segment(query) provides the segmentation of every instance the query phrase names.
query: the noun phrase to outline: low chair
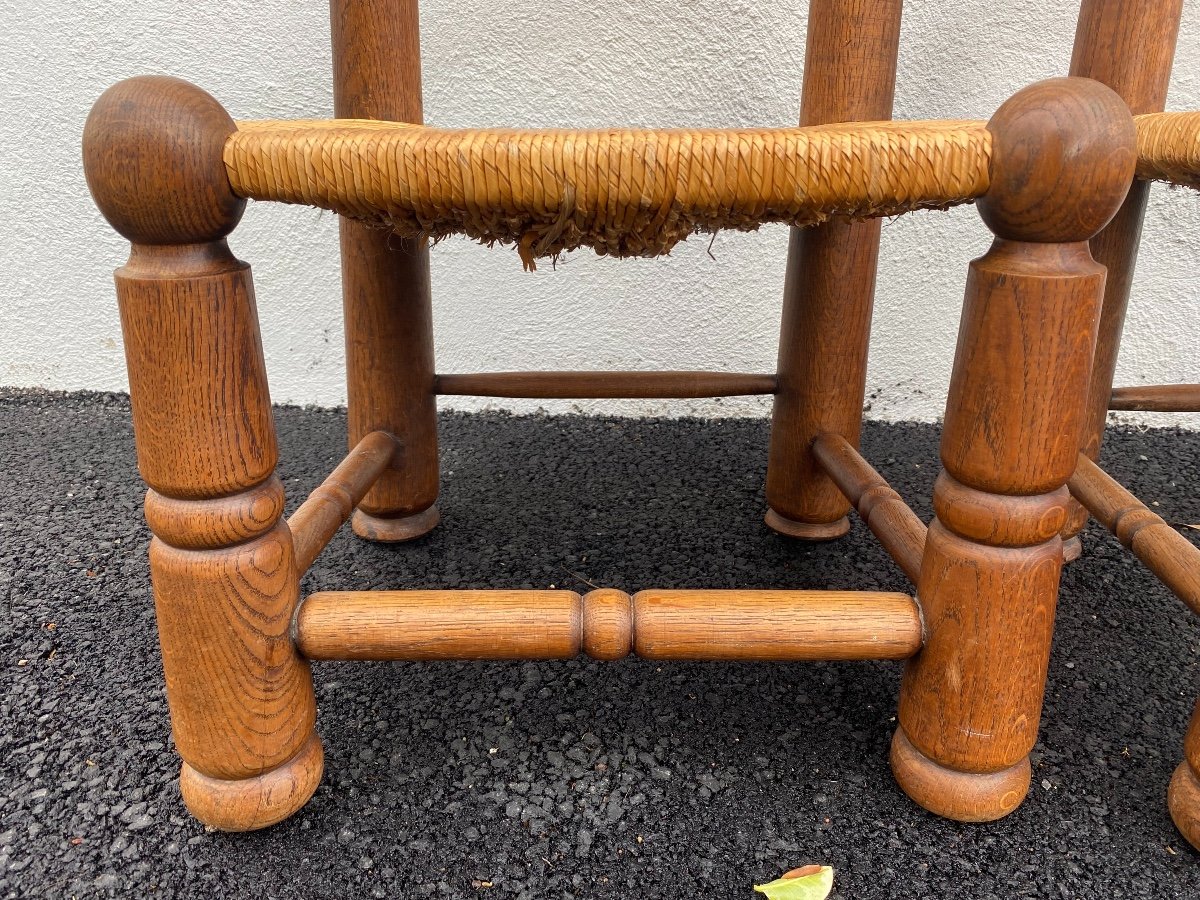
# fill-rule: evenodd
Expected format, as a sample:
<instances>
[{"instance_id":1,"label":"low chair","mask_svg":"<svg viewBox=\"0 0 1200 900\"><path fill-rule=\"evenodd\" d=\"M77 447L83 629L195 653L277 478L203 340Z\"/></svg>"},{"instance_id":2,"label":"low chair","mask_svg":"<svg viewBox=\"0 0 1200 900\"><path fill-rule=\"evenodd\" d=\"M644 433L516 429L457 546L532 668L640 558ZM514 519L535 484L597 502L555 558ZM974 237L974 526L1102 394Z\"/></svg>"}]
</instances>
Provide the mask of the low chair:
<instances>
[{"instance_id":1,"label":"low chair","mask_svg":"<svg viewBox=\"0 0 1200 900\"><path fill-rule=\"evenodd\" d=\"M1040 82L1015 94L988 121L890 122L901 13L901 0L811 0L800 128L750 130L445 130L423 126L416 0L332 0L336 119L236 122L202 89L167 77L137 77L110 88L95 105L83 134L86 177L101 212L133 246L116 279L151 542L150 562L183 801L199 820L226 831L261 828L284 819L308 801L323 774L310 660L623 658L631 653L654 660L906 660L890 764L901 787L927 810L960 821L992 821L1014 810L1027 795L1041 709L1071 499L1067 482L1102 521L1108 508L1086 491L1093 469L1077 471L1098 325L1129 280L1115 259L1134 246L1146 178L1196 183L1198 117L1161 112L1178 23L1179 0L1084 0L1071 77ZM917 588L913 593L865 591L596 590L299 592L300 577L344 522L369 541L417 539L438 524L435 398L441 393L543 398L773 395L766 524L798 540L830 540L846 533L852 505ZM777 370L772 374L586 372L436 373L428 269L428 239L457 234L515 246L525 265L585 246L613 256L659 255L695 232L770 223L792 225ZM996 241L970 268L946 412L932 523L924 524L858 452L880 217L974 201ZM307 204L340 213L348 382L350 453L287 520L250 271L226 245L248 198ZM1173 794L1176 821L1194 843L1200 800L1194 781ZM1200 738L1190 744L1194 780Z\"/></svg>"}]
</instances>

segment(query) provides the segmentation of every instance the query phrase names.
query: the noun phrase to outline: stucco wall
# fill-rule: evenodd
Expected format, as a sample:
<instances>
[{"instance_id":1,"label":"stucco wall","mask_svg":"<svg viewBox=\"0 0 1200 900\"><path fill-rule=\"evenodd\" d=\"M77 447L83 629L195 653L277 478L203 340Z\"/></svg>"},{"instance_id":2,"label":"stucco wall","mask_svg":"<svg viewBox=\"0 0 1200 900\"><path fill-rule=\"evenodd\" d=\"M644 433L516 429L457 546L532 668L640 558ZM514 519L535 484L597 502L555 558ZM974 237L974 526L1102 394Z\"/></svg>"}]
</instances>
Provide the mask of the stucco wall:
<instances>
[{"instance_id":1,"label":"stucco wall","mask_svg":"<svg viewBox=\"0 0 1200 900\"><path fill-rule=\"evenodd\" d=\"M110 273L127 251L91 205L78 162L81 127L89 105L106 86L128 75L161 71L190 79L219 97L235 118L328 116L332 111L327 5L319 0L267 4L257 0L118 0L86 3L3 0L0 11L0 202L7 218L0 235L0 385L124 390L126 384ZM803 0L670 2L425 0L422 7L426 120L441 125L725 126L793 124L798 110L807 3ZM769 372L775 357L787 229L771 226L754 235L722 233L712 243L696 238L661 260L611 261L582 251L525 274L514 251L449 240L433 249L438 368L443 371L521 368L705 368ZM971 208L901 217L884 228L868 394L873 418L933 420L942 414L967 261L984 250L989 238ZM914 0L904 15L896 116L986 118L1006 96L1027 82L1066 72L1075 18L1074 5L1022 0L966 0L952 5ZM272 393L276 401L331 405L345 402L335 217L305 209L253 203L230 244L254 265ZM1118 377L1123 384L1200 381L1200 196L1154 188ZM765 414L760 399L658 403L645 401L546 404L546 409L643 414ZM1200 108L1200 3L1187 4L1168 108ZM540 404L506 401L506 408L530 412ZM458 409L483 405L455 397Z\"/></svg>"}]
</instances>

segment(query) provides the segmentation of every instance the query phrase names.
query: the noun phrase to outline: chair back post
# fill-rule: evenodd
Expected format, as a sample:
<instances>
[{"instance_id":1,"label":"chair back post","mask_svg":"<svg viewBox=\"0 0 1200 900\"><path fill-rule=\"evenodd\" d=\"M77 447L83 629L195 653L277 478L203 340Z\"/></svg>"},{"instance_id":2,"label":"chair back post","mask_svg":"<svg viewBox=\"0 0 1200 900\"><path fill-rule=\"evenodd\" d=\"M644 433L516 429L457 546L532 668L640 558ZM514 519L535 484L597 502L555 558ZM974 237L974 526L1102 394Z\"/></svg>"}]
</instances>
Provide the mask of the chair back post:
<instances>
[{"instance_id":1,"label":"chair back post","mask_svg":"<svg viewBox=\"0 0 1200 900\"><path fill-rule=\"evenodd\" d=\"M403 540L419 536L437 524L438 473L433 333L428 253L424 242L403 240L386 231L342 218L340 223L350 448L374 431L386 431L397 437L402 450L394 455L391 467L375 484L353 516L353 527L360 536L381 540ZM417 0L331 0L331 34L333 47L335 115L339 118L361 118L418 123L423 121Z\"/></svg>"},{"instance_id":2,"label":"chair back post","mask_svg":"<svg viewBox=\"0 0 1200 900\"><path fill-rule=\"evenodd\" d=\"M1095 79L1111 87L1126 103L1134 115L1164 110L1181 15L1183 0L1085 0L1081 5L1069 74ZM1117 216L1090 242L1093 258L1107 268L1107 278L1080 449L1093 460L1098 457L1108 411L1119 347L1139 246L1142 225L1150 183L1135 182ZM1087 520L1086 509L1072 500L1063 538L1068 542L1065 550L1068 560L1079 556L1078 535Z\"/></svg>"},{"instance_id":3,"label":"chair back post","mask_svg":"<svg viewBox=\"0 0 1200 900\"><path fill-rule=\"evenodd\" d=\"M792 230L786 272L767 480L768 524L778 532L803 539L829 539L848 531L848 501L822 470L811 452L812 441L822 432L838 433L857 448L860 432L881 222L837 218L816 227ZM814 0L810 5L800 125L882 120L891 118L903 0Z\"/></svg>"}]
</instances>

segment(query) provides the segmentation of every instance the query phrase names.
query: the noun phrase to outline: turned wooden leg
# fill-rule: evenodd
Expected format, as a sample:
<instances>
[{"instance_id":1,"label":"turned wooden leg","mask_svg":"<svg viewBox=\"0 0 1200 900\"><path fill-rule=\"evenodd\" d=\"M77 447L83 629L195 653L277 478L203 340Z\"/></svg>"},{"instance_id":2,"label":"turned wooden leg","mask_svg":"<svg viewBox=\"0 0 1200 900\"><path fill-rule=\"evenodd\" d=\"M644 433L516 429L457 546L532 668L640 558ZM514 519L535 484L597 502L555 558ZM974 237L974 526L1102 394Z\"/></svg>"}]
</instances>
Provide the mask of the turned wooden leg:
<instances>
[{"instance_id":1,"label":"turned wooden leg","mask_svg":"<svg viewBox=\"0 0 1200 900\"><path fill-rule=\"evenodd\" d=\"M131 259L116 274L140 471L149 486L145 510L151 530L150 565L174 739L184 761L180 781L184 802L207 825L233 831L261 828L282 820L305 803L320 782L323 760L315 730L315 701L308 664L296 654L288 630L298 598L298 574L290 531L282 520L285 492L274 472L277 452L249 267L232 257L224 238L239 221L244 203L229 191L221 150L235 124L213 98L196 87L172 78L144 77L123 82L103 94L91 113L84 134L85 169L96 203L115 228L132 242Z\"/></svg>"},{"instance_id":2,"label":"turned wooden leg","mask_svg":"<svg viewBox=\"0 0 1200 900\"><path fill-rule=\"evenodd\" d=\"M1012 812L1026 796L1031 776L1028 756L1037 736L1062 560L1061 529L1066 519L1067 481L1073 470L1105 270L1092 260L1086 242L1119 207L1133 174L1135 132L1127 109L1112 90L1087 79L1056 79L1028 87L1006 102L988 124L993 136L992 184L978 208L997 239L987 254L971 263L941 447L944 469L934 489L935 519L929 529L918 586L928 634L925 649L906 666L892 755L893 772L905 791L928 810L960 821L988 821Z\"/></svg>"},{"instance_id":3,"label":"turned wooden leg","mask_svg":"<svg viewBox=\"0 0 1200 900\"><path fill-rule=\"evenodd\" d=\"M1179 830L1193 847L1200 851L1200 702L1198 702L1191 719L1184 746L1184 759L1176 769L1168 791L1168 804L1172 818Z\"/></svg>"},{"instance_id":4,"label":"turned wooden leg","mask_svg":"<svg viewBox=\"0 0 1200 900\"><path fill-rule=\"evenodd\" d=\"M837 538L849 530L849 503L817 463L811 452L812 441L822 432L838 433L857 448L860 435L880 230L879 220L855 222L838 218L821 225L792 231L785 284L766 490L768 526L782 534L811 541ZM801 125L891 118L902 0L813 0L810 6L802 104Z\"/></svg>"},{"instance_id":5,"label":"turned wooden leg","mask_svg":"<svg viewBox=\"0 0 1200 900\"><path fill-rule=\"evenodd\" d=\"M439 521L436 502L439 479L432 314L428 254L425 243L398 239L389 233L344 219L340 224L348 396L349 447L373 431L386 431L397 437L398 447L389 470L378 480L360 504L351 521L355 533L367 539L389 542L410 540L430 532ZM417 0L331 0L331 12L336 116L420 123L422 116Z\"/></svg>"},{"instance_id":6,"label":"turned wooden leg","mask_svg":"<svg viewBox=\"0 0 1200 900\"><path fill-rule=\"evenodd\" d=\"M1164 109L1184 0L1084 0L1080 10L1070 74L1099 80L1117 92L1135 115ZM1149 183L1136 181L1113 220L1090 243L1093 258L1108 270L1080 448L1089 457L1097 460L1107 418L1121 336L1137 257ZM1079 556L1082 549L1079 535L1087 521L1086 509L1072 499L1068 504L1068 520L1064 529L1064 556L1068 563Z\"/></svg>"}]
</instances>

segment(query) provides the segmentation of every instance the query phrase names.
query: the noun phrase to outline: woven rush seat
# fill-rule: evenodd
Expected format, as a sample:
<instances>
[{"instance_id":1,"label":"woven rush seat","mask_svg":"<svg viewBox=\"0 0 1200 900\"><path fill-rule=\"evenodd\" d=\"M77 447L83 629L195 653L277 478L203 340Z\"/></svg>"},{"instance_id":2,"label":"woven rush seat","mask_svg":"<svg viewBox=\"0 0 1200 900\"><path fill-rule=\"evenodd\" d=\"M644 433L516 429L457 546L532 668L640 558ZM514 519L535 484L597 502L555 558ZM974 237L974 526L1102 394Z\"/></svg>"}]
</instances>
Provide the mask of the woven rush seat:
<instances>
[{"instance_id":1,"label":"woven rush seat","mask_svg":"<svg viewBox=\"0 0 1200 900\"><path fill-rule=\"evenodd\" d=\"M752 230L770 221L803 227L838 215L860 218L895 215L923 208L945 208L973 200L988 191L992 136L982 121L866 122L800 128L717 130L592 130L440 129L402 123L349 120L243 121L225 145L224 158L233 191L242 197L311 205L394 230L399 236L440 238L461 233L485 243L515 243L525 264L584 246L617 257L662 255L691 234L725 229ZM1138 118L1139 175L1196 186L1200 160L1200 114L1151 114Z\"/></svg>"}]
</instances>

